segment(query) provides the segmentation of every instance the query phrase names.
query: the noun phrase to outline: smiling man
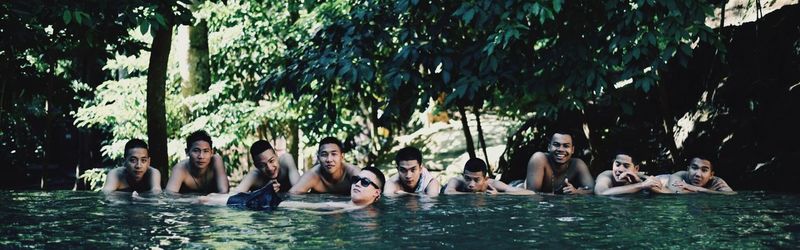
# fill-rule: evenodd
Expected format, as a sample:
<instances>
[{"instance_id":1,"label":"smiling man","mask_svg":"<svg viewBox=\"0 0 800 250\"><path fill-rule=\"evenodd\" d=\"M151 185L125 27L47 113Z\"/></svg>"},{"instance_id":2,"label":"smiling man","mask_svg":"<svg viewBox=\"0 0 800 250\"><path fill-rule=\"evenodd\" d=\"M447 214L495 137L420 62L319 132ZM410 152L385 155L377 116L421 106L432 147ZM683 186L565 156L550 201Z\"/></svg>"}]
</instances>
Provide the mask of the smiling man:
<instances>
[{"instance_id":1,"label":"smiling man","mask_svg":"<svg viewBox=\"0 0 800 250\"><path fill-rule=\"evenodd\" d=\"M248 173L234 190L234 193L246 192L259 189L267 185L271 185L276 192L287 192L292 186L298 182L299 178L298 170L294 164L281 164L280 158L271 144L264 140L259 140L252 144L250 148L250 152L255 168Z\"/></svg>"},{"instance_id":2,"label":"smiling man","mask_svg":"<svg viewBox=\"0 0 800 250\"><path fill-rule=\"evenodd\" d=\"M722 178L714 176L713 166L708 157L698 156L690 160L686 171L680 171L673 174L669 177L669 187L676 193L682 194L685 193L701 193L724 194L735 194L735 193Z\"/></svg>"},{"instance_id":3,"label":"smiling man","mask_svg":"<svg viewBox=\"0 0 800 250\"><path fill-rule=\"evenodd\" d=\"M412 194L426 195L431 197L438 196L441 188L440 184L426 168L422 163L422 154L420 150L414 147L409 146L399 150L395 157L396 168L399 173L389 179L384 189L384 195L391 196L395 195Z\"/></svg>"},{"instance_id":4,"label":"smiling man","mask_svg":"<svg viewBox=\"0 0 800 250\"><path fill-rule=\"evenodd\" d=\"M344 163L342 142L333 137L326 137L319 142L319 146L317 154L318 162L311 170L305 172L300 178L296 185L295 185L288 191L293 194L304 194L310 192L321 193L350 194L350 188L349 177L358 175L359 171L357 167Z\"/></svg>"},{"instance_id":5,"label":"smiling man","mask_svg":"<svg viewBox=\"0 0 800 250\"><path fill-rule=\"evenodd\" d=\"M642 175L639 171L638 159L634 158L632 154L627 151L618 151L612 163L611 170L607 170L598 175L594 189L595 194L600 195L615 195L636 193L645 190L652 190L659 193L662 187L661 182L654 177Z\"/></svg>"},{"instance_id":6,"label":"smiling man","mask_svg":"<svg viewBox=\"0 0 800 250\"><path fill-rule=\"evenodd\" d=\"M112 169L107 175L107 178L102 191L107 194L115 192L132 192L157 194L161 192L161 176L158 170L150 166L150 158L147 144L143 140L137 139L131 139L125 144L124 153L124 166Z\"/></svg>"},{"instance_id":7,"label":"smiling man","mask_svg":"<svg viewBox=\"0 0 800 250\"><path fill-rule=\"evenodd\" d=\"M565 130L558 130L552 134L550 141L547 148L548 152L537 152L532 155L527 165L527 171L525 183L525 187L530 190L540 193L586 194L593 194L594 181L586 163L580 159L571 157L575 150L573 140L573 133Z\"/></svg>"}]
</instances>

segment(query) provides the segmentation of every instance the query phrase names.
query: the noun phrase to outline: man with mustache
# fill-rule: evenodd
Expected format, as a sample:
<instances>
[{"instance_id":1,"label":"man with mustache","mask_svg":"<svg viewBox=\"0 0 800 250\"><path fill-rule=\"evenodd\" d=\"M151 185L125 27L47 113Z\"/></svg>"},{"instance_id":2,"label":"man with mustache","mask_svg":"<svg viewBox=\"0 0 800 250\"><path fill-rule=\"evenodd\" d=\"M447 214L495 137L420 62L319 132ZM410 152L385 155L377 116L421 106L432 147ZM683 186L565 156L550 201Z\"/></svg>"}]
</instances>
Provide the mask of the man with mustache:
<instances>
[{"instance_id":1,"label":"man with mustache","mask_svg":"<svg viewBox=\"0 0 800 250\"><path fill-rule=\"evenodd\" d=\"M573 133L565 130L558 130L553 133L547 148L548 152L537 152L532 155L527 165L527 171L525 183L525 187L530 190L540 193L586 194L593 194L594 181L586 163L580 159L571 157L574 152Z\"/></svg>"},{"instance_id":2,"label":"man with mustache","mask_svg":"<svg viewBox=\"0 0 800 250\"><path fill-rule=\"evenodd\" d=\"M344 163L342 142L333 137L326 137L319 142L319 146L317 154L318 164L314 166L311 170L307 171L301 176L299 181L288 191L292 194L304 194L309 192L321 193L350 194L350 177L358 175L359 169L355 166Z\"/></svg>"},{"instance_id":3,"label":"man with mustache","mask_svg":"<svg viewBox=\"0 0 800 250\"><path fill-rule=\"evenodd\" d=\"M422 163L422 154L420 150L414 147L409 146L399 150L395 157L395 161L398 174L389 179L384 190L384 195L390 196L394 195L413 194L426 195L432 197L438 196L441 188L440 184Z\"/></svg>"}]
</instances>

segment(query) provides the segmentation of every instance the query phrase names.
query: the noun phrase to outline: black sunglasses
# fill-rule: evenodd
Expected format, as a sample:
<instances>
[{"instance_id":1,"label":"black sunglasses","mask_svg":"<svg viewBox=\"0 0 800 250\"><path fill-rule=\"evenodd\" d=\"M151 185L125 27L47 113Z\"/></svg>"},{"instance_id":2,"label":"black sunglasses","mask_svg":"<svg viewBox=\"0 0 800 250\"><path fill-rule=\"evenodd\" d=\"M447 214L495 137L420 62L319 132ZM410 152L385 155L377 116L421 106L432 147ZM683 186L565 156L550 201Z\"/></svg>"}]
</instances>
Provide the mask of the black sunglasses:
<instances>
[{"instance_id":1,"label":"black sunglasses","mask_svg":"<svg viewBox=\"0 0 800 250\"><path fill-rule=\"evenodd\" d=\"M377 189L380 189L378 185L373 182L369 179L365 177L355 176L351 176L353 177L350 177L351 184L355 184L355 183L360 181L360 185L364 187L368 186L366 185L371 185Z\"/></svg>"}]
</instances>

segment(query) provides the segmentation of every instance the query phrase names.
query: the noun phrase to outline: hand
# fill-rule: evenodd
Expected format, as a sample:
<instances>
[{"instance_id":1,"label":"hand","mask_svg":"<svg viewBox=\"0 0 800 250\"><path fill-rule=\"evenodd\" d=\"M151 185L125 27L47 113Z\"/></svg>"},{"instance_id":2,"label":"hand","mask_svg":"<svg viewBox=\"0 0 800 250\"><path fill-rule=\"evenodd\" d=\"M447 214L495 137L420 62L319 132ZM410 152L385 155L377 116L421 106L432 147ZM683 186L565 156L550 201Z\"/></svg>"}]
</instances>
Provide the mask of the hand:
<instances>
[{"instance_id":1,"label":"hand","mask_svg":"<svg viewBox=\"0 0 800 250\"><path fill-rule=\"evenodd\" d=\"M649 190L661 188L661 182L657 180L657 178L650 176L643 181L644 182L639 183L641 189L651 189Z\"/></svg>"},{"instance_id":2,"label":"hand","mask_svg":"<svg viewBox=\"0 0 800 250\"><path fill-rule=\"evenodd\" d=\"M492 195L497 194L498 192L493 186L489 185L487 187L486 193Z\"/></svg>"},{"instance_id":3,"label":"hand","mask_svg":"<svg viewBox=\"0 0 800 250\"><path fill-rule=\"evenodd\" d=\"M276 193L279 192L280 188L280 183L276 180L272 179L274 180L269 180L271 181L266 184L268 185L272 185L273 189Z\"/></svg>"},{"instance_id":4,"label":"hand","mask_svg":"<svg viewBox=\"0 0 800 250\"><path fill-rule=\"evenodd\" d=\"M631 171L627 171L627 170L621 174L622 179L626 180L628 184L629 183L638 183L643 181L639 178L638 174L635 174Z\"/></svg>"},{"instance_id":5,"label":"hand","mask_svg":"<svg viewBox=\"0 0 800 250\"><path fill-rule=\"evenodd\" d=\"M673 187L677 188L681 191L686 192L698 192L699 190L699 188L693 185L691 185L682 180L681 180L672 184Z\"/></svg>"},{"instance_id":6,"label":"hand","mask_svg":"<svg viewBox=\"0 0 800 250\"><path fill-rule=\"evenodd\" d=\"M562 190L564 194L576 194L577 189L569 182L568 178L565 178L565 185L563 189Z\"/></svg>"}]
</instances>

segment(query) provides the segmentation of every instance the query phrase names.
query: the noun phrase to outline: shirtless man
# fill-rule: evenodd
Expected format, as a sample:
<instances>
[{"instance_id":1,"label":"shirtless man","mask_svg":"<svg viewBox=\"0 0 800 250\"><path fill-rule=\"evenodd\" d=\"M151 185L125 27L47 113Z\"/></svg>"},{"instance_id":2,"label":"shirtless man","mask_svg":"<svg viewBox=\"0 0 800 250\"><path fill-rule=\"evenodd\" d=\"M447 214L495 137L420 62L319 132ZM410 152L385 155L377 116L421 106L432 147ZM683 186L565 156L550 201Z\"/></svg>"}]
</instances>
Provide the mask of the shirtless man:
<instances>
[{"instance_id":1,"label":"shirtless man","mask_svg":"<svg viewBox=\"0 0 800 250\"><path fill-rule=\"evenodd\" d=\"M483 192L490 194L504 193L511 194L535 194L535 192L520 188L513 187L497 180L491 179L487 177L488 168L485 162L478 158L472 158L466 162L463 172L462 177L454 177L449 180L444 190L444 194L463 194Z\"/></svg>"},{"instance_id":2,"label":"shirtless man","mask_svg":"<svg viewBox=\"0 0 800 250\"><path fill-rule=\"evenodd\" d=\"M676 194L695 193L728 194L736 194L722 178L714 176L713 166L707 157L698 156L691 159L691 160L686 171L680 171L673 174L669 177L669 186Z\"/></svg>"},{"instance_id":3,"label":"shirtless man","mask_svg":"<svg viewBox=\"0 0 800 250\"><path fill-rule=\"evenodd\" d=\"M190 134L187 138L187 147L185 152L190 158L179 161L172 169L172 174L166 186L165 190L170 194L185 193L200 193L204 194L215 193L228 193L229 189L229 182L222 158L214 153L211 137L203 129Z\"/></svg>"},{"instance_id":4,"label":"shirtless man","mask_svg":"<svg viewBox=\"0 0 800 250\"><path fill-rule=\"evenodd\" d=\"M272 210L279 207L284 208L322 214L328 214L339 213L358 209L366 207L379 200L385 183L385 178L382 172L374 167L365 167L354 175L349 178L350 198L350 202L333 202L315 203L299 201L283 201L274 193L274 189L267 187L248 193L240 193L235 195L223 194L215 194L199 197L196 202L208 205L226 205L239 208L245 208L253 210Z\"/></svg>"},{"instance_id":5,"label":"shirtless man","mask_svg":"<svg viewBox=\"0 0 800 250\"><path fill-rule=\"evenodd\" d=\"M537 152L532 155L527 165L527 171L525 183L525 187L530 190L540 193L587 194L593 193L594 181L586 163L580 159L571 157L574 151L573 137L571 133L563 131L559 131L552 134L551 140L548 145L548 152Z\"/></svg>"},{"instance_id":6,"label":"shirtless man","mask_svg":"<svg viewBox=\"0 0 800 250\"><path fill-rule=\"evenodd\" d=\"M607 170L598 175L594 189L595 194L600 195L614 195L636 193L645 190L651 190L660 193L663 187L657 178L639 173L639 165L635 158L631 154L624 151L620 151L616 155L613 161L611 170Z\"/></svg>"},{"instance_id":7,"label":"shirtless man","mask_svg":"<svg viewBox=\"0 0 800 250\"><path fill-rule=\"evenodd\" d=\"M438 196L441 189L439 182L429 172L422 163L422 154L420 150L414 147L409 146L402 149L395 155L395 161L398 174L389 179L384 189L384 195L390 196L394 195L411 194L415 194L426 195L432 197Z\"/></svg>"},{"instance_id":8,"label":"shirtless man","mask_svg":"<svg viewBox=\"0 0 800 250\"><path fill-rule=\"evenodd\" d=\"M256 190L268 185L272 185L276 192L286 192L299 181L299 174L296 166L290 154L283 154L290 158L286 161L281 161L272 145L268 142L264 140L259 140L252 144L250 151L255 167L246 175L232 193L248 192L252 190Z\"/></svg>"},{"instance_id":9,"label":"shirtless man","mask_svg":"<svg viewBox=\"0 0 800 250\"><path fill-rule=\"evenodd\" d=\"M143 140L137 139L131 139L125 144L124 153L124 166L112 169L107 175L106 181L102 190L104 193L109 194L116 192L127 192L148 193L156 194L161 193L161 176L158 170L150 166L150 158L147 144Z\"/></svg>"},{"instance_id":10,"label":"shirtless man","mask_svg":"<svg viewBox=\"0 0 800 250\"><path fill-rule=\"evenodd\" d=\"M288 191L292 194L304 194L309 192L342 194L347 195L351 191L349 179L352 176L358 175L359 171L357 167L343 163L343 149L341 141L333 137L326 137L319 142L319 146L317 154L319 164L315 165L311 170L307 171L301 176L299 181Z\"/></svg>"}]
</instances>

